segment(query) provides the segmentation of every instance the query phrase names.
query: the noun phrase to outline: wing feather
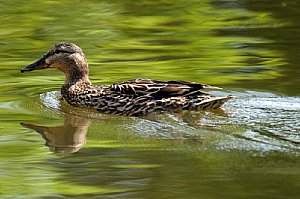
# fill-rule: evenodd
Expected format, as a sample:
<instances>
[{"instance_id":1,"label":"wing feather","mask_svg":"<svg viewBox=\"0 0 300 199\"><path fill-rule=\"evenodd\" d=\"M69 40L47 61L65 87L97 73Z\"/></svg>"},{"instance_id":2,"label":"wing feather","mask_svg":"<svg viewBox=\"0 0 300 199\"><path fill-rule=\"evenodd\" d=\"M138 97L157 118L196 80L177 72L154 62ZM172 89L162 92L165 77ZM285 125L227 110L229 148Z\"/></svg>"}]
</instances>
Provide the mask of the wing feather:
<instances>
[{"instance_id":1,"label":"wing feather","mask_svg":"<svg viewBox=\"0 0 300 199\"><path fill-rule=\"evenodd\" d=\"M220 88L207 85L208 84L201 84L193 82L181 81L164 81L145 79L133 79L127 81L114 84L110 86L110 90L116 92L127 95L134 95L138 96L149 95L156 99L160 99L170 97L190 95L194 95L205 94L198 90L207 88L212 89L220 89Z\"/></svg>"}]
</instances>

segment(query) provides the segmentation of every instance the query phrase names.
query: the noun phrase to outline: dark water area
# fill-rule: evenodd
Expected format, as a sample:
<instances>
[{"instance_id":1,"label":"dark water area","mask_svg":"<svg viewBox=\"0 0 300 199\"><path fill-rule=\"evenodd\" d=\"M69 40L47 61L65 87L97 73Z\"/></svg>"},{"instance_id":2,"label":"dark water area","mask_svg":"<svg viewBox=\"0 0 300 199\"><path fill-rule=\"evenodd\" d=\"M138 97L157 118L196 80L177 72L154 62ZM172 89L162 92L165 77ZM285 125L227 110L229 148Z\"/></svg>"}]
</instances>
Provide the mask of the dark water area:
<instances>
[{"instance_id":1,"label":"dark water area","mask_svg":"<svg viewBox=\"0 0 300 199\"><path fill-rule=\"evenodd\" d=\"M300 94L299 90L300 14L300 0L279 1L233 0L214 1L210 0L172 1L42 1L0 1L0 84L0 198L192 198L264 198L299 198L300 191ZM107 84L139 77L163 80L178 80L193 81L223 87L222 91L208 91L216 96L235 95L236 99L224 105L223 110L213 111L187 111L171 113L161 113L143 117L129 117L104 114L90 110L72 107L60 100L60 88L64 81L64 75L54 70L44 70L21 74L20 69L38 59L53 45L62 41L74 42L82 48L89 63L91 81L95 84Z\"/></svg>"}]
</instances>

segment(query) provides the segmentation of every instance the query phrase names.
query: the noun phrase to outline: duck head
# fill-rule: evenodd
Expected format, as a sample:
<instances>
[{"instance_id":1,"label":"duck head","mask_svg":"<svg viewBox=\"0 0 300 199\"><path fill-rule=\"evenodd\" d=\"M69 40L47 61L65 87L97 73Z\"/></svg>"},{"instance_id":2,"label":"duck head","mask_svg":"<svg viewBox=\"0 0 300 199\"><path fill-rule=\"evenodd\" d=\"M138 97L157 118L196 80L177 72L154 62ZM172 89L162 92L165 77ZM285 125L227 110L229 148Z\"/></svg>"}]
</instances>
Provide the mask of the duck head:
<instances>
[{"instance_id":1,"label":"duck head","mask_svg":"<svg viewBox=\"0 0 300 199\"><path fill-rule=\"evenodd\" d=\"M29 71L44 69L51 68L55 68L63 72L66 78L66 82L86 79L88 82L88 64L83 52L81 48L76 45L72 43L62 42L55 45L41 58L37 61L21 69L21 73Z\"/></svg>"}]
</instances>

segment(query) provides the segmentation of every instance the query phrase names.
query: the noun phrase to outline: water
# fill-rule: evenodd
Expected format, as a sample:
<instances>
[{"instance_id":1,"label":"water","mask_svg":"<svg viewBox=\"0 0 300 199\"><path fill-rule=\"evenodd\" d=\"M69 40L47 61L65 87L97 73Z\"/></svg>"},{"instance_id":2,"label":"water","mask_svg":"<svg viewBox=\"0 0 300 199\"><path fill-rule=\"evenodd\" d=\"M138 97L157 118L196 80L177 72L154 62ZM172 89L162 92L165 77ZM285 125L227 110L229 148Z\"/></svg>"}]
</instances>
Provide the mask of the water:
<instances>
[{"instance_id":1,"label":"water","mask_svg":"<svg viewBox=\"0 0 300 199\"><path fill-rule=\"evenodd\" d=\"M300 140L299 55L299 1L215 1L205 0L183 1L91 1L87 2L29 1L1 1L0 48L0 92L0 198L273 198L298 198L300 191ZM60 72L52 70L36 71L24 74L19 73L20 68L38 59L55 43L62 41L74 42L83 48L90 65L90 78L94 84L108 84L137 77L167 80L177 79L207 83L225 88L221 91L209 92L219 96L231 94L237 96L236 100L229 101L221 111L165 113L138 118L108 115L84 109L74 108L59 100L60 96L59 89L65 78Z\"/></svg>"}]
</instances>

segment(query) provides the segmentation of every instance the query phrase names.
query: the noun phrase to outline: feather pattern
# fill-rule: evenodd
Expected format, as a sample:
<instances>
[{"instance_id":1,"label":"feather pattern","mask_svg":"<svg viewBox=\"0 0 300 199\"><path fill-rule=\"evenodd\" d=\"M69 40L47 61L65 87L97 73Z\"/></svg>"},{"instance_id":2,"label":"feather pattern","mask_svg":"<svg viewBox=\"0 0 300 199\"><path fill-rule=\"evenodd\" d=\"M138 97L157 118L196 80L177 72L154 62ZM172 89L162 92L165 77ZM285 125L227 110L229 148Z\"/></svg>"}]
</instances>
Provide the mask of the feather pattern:
<instances>
[{"instance_id":1,"label":"feather pattern","mask_svg":"<svg viewBox=\"0 0 300 199\"><path fill-rule=\"evenodd\" d=\"M228 100L234 97L231 96L223 97L218 97L199 91L205 87L209 87L209 85L205 85L192 82L178 81L161 81L146 79L134 79L124 82L116 83L110 86L94 86L87 84L83 84L83 83L62 88L62 94L64 99L70 104L74 106L94 108L102 112L120 115L129 115L136 116L145 115L158 110L162 111L175 110L210 109L215 109L220 107Z\"/></svg>"}]
</instances>

